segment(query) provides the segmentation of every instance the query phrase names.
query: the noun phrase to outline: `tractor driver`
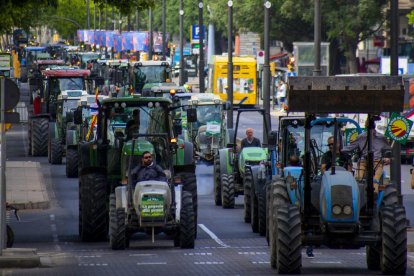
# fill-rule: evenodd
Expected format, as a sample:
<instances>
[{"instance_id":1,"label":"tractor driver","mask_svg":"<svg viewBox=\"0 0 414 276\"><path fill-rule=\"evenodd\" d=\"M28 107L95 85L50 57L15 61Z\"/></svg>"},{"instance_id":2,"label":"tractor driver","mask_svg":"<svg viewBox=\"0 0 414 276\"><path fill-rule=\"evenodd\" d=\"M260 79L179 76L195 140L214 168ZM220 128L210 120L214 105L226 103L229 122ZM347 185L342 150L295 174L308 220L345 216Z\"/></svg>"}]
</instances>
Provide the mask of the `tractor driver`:
<instances>
[{"instance_id":1,"label":"tractor driver","mask_svg":"<svg viewBox=\"0 0 414 276\"><path fill-rule=\"evenodd\" d=\"M153 162L152 155L149 151L145 151L142 156L141 163L141 164L132 169L131 174L132 180L134 184L133 183L134 187L136 183L142 181L154 180L157 181L167 181L167 179L166 175L161 167Z\"/></svg>"},{"instance_id":2,"label":"tractor driver","mask_svg":"<svg viewBox=\"0 0 414 276\"><path fill-rule=\"evenodd\" d=\"M336 160L335 162L337 166L340 166L351 172L352 172L352 161L350 157L346 154L345 153L340 151L340 143L341 142L337 141L336 152ZM332 157L334 142L334 137L332 136L327 139L329 150L330 151L328 151L322 155L321 164L321 172L322 174L332 166Z\"/></svg>"},{"instance_id":3,"label":"tractor driver","mask_svg":"<svg viewBox=\"0 0 414 276\"><path fill-rule=\"evenodd\" d=\"M253 129L251 128L247 128L246 131L246 136L241 142L241 150L245 147L261 147L261 143L259 139L255 137L254 137L253 133Z\"/></svg>"},{"instance_id":4,"label":"tractor driver","mask_svg":"<svg viewBox=\"0 0 414 276\"><path fill-rule=\"evenodd\" d=\"M140 113L139 109L135 109L132 114L132 119L128 121L126 125L125 132L127 139L127 140L131 140L133 136L133 133L138 131L140 126L140 122L139 117L140 117Z\"/></svg>"}]
</instances>

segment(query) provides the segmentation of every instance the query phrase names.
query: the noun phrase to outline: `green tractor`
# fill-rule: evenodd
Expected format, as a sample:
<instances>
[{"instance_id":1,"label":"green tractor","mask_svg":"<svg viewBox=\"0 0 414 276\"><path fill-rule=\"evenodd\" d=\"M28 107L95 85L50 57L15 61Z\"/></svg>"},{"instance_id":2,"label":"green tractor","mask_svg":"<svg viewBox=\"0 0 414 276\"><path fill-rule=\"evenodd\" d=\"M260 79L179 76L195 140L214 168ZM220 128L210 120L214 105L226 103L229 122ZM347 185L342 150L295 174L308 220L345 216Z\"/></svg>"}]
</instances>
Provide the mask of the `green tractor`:
<instances>
[{"instance_id":1,"label":"green tractor","mask_svg":"<svg viewBox=\"0 0 414 276\"><path fill-rule=\"evenodd\" d=\"M230 139L229 130L227 130L225 113L226 105L217 95L201 93L202 94L194 94L188 102L188 108L196 110L197 117L195 121L188 123L186 135L187 139L195 145L194 150L194 154L197 159L205 161L213 164L214 156L217 155L219 150L226 147L226 145L230 143Z\"/></svg>"},{"instance_id":2,"label":"green tractor","mask_svg":"<svg viewBox=\"0 0 414 276\"><path fill-rule=\"evenodd\" d=\"M252 222L252 228L254 232L258 232L258 202L255 201L251 202L251 194L254 193L253 178L253 169L260 166L268 160L268 153L267 149L259 147L246 147L240 151L236 142L237 131L239 123L240 115L245 112L259 112L263 117L263 121L265 121L264 110L260 109L239 109L237 115L235 131L229 130L230 137L233 137L233 143L228 145L228 148L220 149L214 160L214 197L216 205L222 205L223 208L234 208L235 201L235 197L239 195L245 195L244 200L244 207L245 211L244 218L245 222ZM268 133L265 122L265 133Z\"/></svg>"},{"instance_id":3,"label":"green tractor","mask_svg":"<svg viewBox=\"0 0 414 276\"><path fill-rule=\"evenodd\" d=\"M56 120L49 123L48 150L48 159L49 163L54 164L61 164L63 158L67 137L68 132L67 128L71 127L70 121L72 120L72 116L73 112L77 107L78 103L82 96L84 97L88 95L86 91L82 90L65 90L67 91L62 91L60 95L58 95L56 102Z\"/></svg>"},{"instance_id":4,"label":"green tractor","mask_svg":"<svg viewBox=\"0 0 414 276\"><path fill-rule=\"evenodd\" d=\"M78 147L81 141L91 141L96 135L96 120L94 123L94 115L97 115L98 107L96 103L97 99L95 95L87 95L80 98L77 103L77 109L80 109L82 112L82 125L77 125L71 120L67 120L66 135L66 176L70 178L73 177L78 177L79 161L79 152ZM108 96L100 95L98 97L98 101L102 101L103 99L108 98ZM70 115L72 117L74 116Z\"/></svg>"},{"instance_id":5,"label":"green tractor","mask_svg":"<svg viewBox=\"0 0 414 276\"><path fill-rule=\"evenodd\" d=\"M197 189L195 171L195 163L193 157L193 145L174 136L171 112L171 99L135 96L126 98L114 98L106 99L99 103L97 122L96 137L91 141L81 141L80 145L79 194L79 233L82 241L93 241L106 239L108 235L109 219L111 212L111 235L121 235L120 239L114 236L110 237L112 247L119 249L127 245L122 241L131 237L124 235L122 223L129 225L128 229L148 231L174 233L180 228L178 213L172 210L180 210L177 205L180 198L188 202L184 192L180 194L175 193L175 187L180 186L183 191L190 193L194 216L193 221L193 227L196 232L197 220ZM142 224L143 214L138 211L129 199L132 194L127 195L128 201L120 201L118 194L123 194L130 185L126 185L129 181L127 177L130 167L138 164L141 154L148 149L153 155L155 162L168 172L168 183L161 184L163 192L165 205L165 224L154 225ZM139 109L139 129L135 135L139 139L127 140L125 126L132 117L133 111ZM75 123L82 124L82 112L79 108L75 113ZM123 213L113 218L114 202L116 207L116 213ZM142 201L146 195L144 191L138 201ZM139 225L135 219L140 218ZM116 228L119 222L120 228Z\"/></svg>"},{"instance_id":6,"label":"green tractor","mask_svg":"<svg viewBox=\"0 0 414 276\"><path fill-rule=\"evenodd\" d=\"M144 91L150 91L153 86L168 85L171 83L171 69L169 63L165 61L140 61L136 62L130 63L130 67L129 71L131 83L133 90L134 94L143 94Z\"/></svg>"}]
</instances>

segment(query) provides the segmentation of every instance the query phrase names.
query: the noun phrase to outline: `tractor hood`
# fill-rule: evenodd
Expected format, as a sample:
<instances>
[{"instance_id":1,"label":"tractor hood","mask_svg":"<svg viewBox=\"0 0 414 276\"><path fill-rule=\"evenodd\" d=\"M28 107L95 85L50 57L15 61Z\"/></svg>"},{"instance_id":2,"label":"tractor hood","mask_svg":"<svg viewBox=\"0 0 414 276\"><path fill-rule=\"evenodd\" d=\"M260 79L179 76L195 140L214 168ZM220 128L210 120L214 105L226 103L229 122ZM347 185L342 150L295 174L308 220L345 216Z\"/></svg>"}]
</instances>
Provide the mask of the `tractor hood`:
<instances>
[{"instance_id":1,"label":"tractor hood","mask_svg":"<svg viewBox=\"0 0 414 276\"><path fill-rule=\"evenodd\" d=\"M134 155L141 155L144 153L142 152L148 151L152 154L154 154L154 148L152 144L148 141L143 139L137 139L135 142ZM123 155L132 155L132 141L126 141L123 147Z\"/></svg>"},{"instance_id":2,"label":"tractor hood","mask_svg":"<svg viewBox=\"0 0 414 276\"><path fill-rule=\"evenodd\" d=\"M259 162L257 161L267 160L267 150L260 147L247 147L243 149L241 153L241 159L243 159L246 161Z\"/></svg>"}]
</instances>

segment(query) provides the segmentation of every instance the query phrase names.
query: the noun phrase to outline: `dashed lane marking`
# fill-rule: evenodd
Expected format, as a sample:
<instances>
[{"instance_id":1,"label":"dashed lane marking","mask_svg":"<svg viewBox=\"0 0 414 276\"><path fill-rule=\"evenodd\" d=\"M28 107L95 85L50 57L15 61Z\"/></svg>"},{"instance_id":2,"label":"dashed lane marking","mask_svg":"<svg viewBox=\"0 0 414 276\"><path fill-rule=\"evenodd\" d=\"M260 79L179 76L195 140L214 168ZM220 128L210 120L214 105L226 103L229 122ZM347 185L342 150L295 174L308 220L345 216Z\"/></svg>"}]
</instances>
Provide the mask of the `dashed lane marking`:
<instances>
[{"instance_id":1,"label":"dashed lane marking","mask_svg":"<svg viewBox=\"0 0 414 276\"><path fill-rule=\"evenodd\" d=\"M266 261L252 261L252 264L270 264L270 262Z\"/></svg>"},{"instance_id":2,"label":"dashed lane marking","mask_svg":"<svg viewBox=\"0 0 414 276\"><path fill-rule=\"evenodd\" d=\"M199 265L217 265L224 264L224 262L218 262L215 261L211 262L194 262L194 264Z\"/></svg>"},{"instance_id":3,"label":"dashed lane marking","mask_svg":"<svg viewBox=\"0 0 414 276\"><path fill-rule=\"evenodd\" d=\"M139 262L141 263L137 263L137 265L165 265L168 263L164 262Z\"/></svg>"},{"instance_id":4,"label":"dashed lane marking","mask_svg":"<svg viewBox=\"0 0 414 276\"><path fill-rule=\"evenodd\" d=\"M205 232L217 243L223 247L227 248L229 247L231 246L229 246L222 241L210 230L203 224L198 224L199 227Z\"/></svg>"},{"instance_id":5,"label":"dashed lane marking","mask_svg":"<svg viewBox=\"0 0 414 276\"><path fill-rule=\"evenodd\" d=\"M214 254L210 253L184 253L185 256L211 256Z\"/></svg>"},{"instance_id":6,"label":"dashed lane marking","mask_svg":"<svg viewBox=\"0 0 414 276\"><path fill-rule=\"evenodd\" d=\"M108 264L106 263L81 263L77 265L80 266L92 266L90 267L99 266L108 266Z\"/></svg>"},{"instance_id":7,"label":"dashed lane marking","mask_svg":"<svg viewBox=\"0 0 414 276\"><path fill-rule=\"evenodd\" d=\"M265 252L238 252L239 255L266 255L269 253Z\"/></svg>"}]
</instances>

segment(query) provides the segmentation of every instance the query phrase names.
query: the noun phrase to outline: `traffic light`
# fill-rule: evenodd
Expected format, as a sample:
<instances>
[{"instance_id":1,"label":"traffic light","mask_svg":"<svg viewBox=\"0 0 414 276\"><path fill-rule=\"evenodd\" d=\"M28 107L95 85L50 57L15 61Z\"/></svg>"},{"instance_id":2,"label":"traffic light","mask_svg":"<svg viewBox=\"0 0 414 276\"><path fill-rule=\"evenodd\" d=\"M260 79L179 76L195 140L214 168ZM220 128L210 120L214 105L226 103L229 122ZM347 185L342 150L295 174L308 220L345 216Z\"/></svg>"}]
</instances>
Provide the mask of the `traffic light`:
<instances>
[{"instance_id":1,"label":"traffic light","mask_svg":"<svg viewBox=\"0 0 414 276\"><path fill-rule=\"evenodd\" d=\"M295 72L295 59L294 57L290 57L289 60L287 67L288 68L288 72Z\"/></svg>"}]
</instances>

